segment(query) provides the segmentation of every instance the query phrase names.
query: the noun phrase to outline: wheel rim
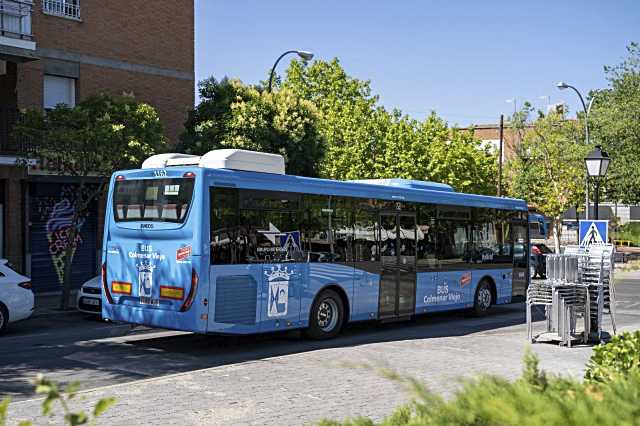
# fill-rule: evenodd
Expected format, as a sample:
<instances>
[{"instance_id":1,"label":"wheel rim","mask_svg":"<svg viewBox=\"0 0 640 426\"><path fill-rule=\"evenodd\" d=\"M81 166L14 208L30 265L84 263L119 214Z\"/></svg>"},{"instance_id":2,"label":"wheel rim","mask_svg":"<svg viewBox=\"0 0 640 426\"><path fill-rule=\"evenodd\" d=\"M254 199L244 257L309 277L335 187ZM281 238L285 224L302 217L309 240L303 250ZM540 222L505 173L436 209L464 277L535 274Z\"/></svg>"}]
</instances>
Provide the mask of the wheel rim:
<instances>
[{"instance_id":1,"label":"wheel rim","mask_svg":"<svg viewBox=\"0 0 640 426\"><path fill-rule=\"evenodd\" d=\"M4 325L5 319L2 309L0 309L0 328L1 330Z\"/></svg>"},{"instance_id":2,"label":"wheel rim","mask_svg":"<svg viewBox=\"0 0 640 426\"><path fill-rule=\"evenodd\" d=\"M320 329L326 332L331 332L335 328L338 321L338 307L336 301L330 298L327 298L322 301L319 306L317 316L317 323Z\"/></svg>"},{"instance_id":3,"label":"wheel rim","mask_svg":"<svg viewBox=\"0 0 640 426\"><path fill-rule=\"evenodd\" d=\"M478 291L477 302L478 305L481 310L486 310L490 307L492 298L490 290L486 287L483 287Z\"/></svg>"}]
</instances>

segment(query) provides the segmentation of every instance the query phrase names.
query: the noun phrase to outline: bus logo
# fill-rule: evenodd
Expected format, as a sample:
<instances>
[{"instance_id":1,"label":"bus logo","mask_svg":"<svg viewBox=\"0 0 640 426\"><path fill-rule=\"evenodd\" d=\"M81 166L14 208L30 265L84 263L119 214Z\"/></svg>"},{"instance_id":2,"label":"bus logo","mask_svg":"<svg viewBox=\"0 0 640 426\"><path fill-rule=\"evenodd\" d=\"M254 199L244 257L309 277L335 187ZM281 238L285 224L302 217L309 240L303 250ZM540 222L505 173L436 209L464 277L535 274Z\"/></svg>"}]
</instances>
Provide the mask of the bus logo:
<instances>
[{"instance_id":1,"label":"bus logo","mask_svg":"<svg viewBox=\"0 0 640 426\"><path fill-rule=\"evenodd\" d=\"M184 261L191 256L192 252L192 250L191 246L185 246L177 249L176 254L176 260L179 261Z\"/></svg>"},{"instance_id":2,"label":"bus logo","mask_svg":"<svg viewBox=\"0 0 640 426\"><path fill-rule=\"evenodd\" d=\"M269 284L268 312L268 317L282 317L287 315L288 301L288 294L289 280L292 272L288 270L286 266L283 269L281 265L276 266L278 267L272 267L269 271L265 271Z\"/></svg>"},{"instance_id":3,"label":"bus logo","mask_svg":"<svg viewBox=\"0 0 640 426\"><path fill-rule=\"evenodd\" d=\"M155 265L142 264L138 266L139 295L140 298L152 298L153 278L153 269L155 269Z\"/></svg>"}]
</instances>

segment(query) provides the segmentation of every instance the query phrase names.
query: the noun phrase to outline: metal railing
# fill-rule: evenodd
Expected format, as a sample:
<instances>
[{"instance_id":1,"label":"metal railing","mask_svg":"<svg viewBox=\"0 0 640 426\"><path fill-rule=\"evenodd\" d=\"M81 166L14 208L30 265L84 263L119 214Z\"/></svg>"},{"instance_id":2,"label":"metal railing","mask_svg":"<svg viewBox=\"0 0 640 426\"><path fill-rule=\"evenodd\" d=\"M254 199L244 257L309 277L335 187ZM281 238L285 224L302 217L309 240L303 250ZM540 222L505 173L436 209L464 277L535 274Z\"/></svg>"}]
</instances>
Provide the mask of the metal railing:
<instances>
[{"instance_id":1,"label":"metal railing","mask_svg":"<svg viewBox=\"0 0 640 426\"><path fill-rule=\"evenodd\" d=\"M22 0L0 0L0 36L5 36L30 40L32 39L31 17L33 4L32 1Z\"/></svg>"},{"instance_id":2,"label":"metal railing","mask_svg":"<svg viewBox=\"0 0 640 426\"><path fill-rule=\"evenodd\" d=\"M74 19L81 19L80 10L80 0L43 0L43 12L49 14L62 17Z\"/></svg>"},{"instance_id":3,"label":"metal railing","mask_svg":"<svg viewBox=\"0 0 640 426\"><path fill-rule=\"evenodd\" d=\"M14 126L21 120L21 114L17 109L8 107L0 107L0 154L24 155L30 152L32 147L31 143L27 138L17 137L12 134Z\"/></svg>"}]
</instances>

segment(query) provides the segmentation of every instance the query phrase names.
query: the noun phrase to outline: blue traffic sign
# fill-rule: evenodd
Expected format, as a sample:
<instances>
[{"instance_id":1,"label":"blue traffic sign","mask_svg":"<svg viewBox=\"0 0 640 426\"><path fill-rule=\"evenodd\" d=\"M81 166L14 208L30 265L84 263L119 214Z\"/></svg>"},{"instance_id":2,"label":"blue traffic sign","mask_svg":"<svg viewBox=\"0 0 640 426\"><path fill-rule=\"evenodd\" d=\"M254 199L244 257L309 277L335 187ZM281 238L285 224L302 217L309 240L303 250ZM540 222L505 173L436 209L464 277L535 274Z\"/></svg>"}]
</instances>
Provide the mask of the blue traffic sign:
<instances>
[{"instance_id":1,"label":"blue traffic sign","mask_svg":"<svg viewBox=\"0 0 640 426\"><path fill-rule=\"evenodd\" d=\"M579 220L579 238L581 246L588 246L594 244L606 244L608 241L608 220Z\"/></svg>"}]
</instances>

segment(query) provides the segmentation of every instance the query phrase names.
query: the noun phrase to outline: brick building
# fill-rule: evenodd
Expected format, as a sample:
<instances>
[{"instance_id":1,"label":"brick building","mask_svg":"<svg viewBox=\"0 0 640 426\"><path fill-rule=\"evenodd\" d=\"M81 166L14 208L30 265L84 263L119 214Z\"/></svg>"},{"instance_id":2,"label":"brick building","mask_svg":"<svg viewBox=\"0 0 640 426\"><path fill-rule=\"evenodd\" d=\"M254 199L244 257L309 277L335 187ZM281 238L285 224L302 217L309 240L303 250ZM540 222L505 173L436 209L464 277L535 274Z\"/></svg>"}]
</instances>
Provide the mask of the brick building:
<instances>
[{"instance_id":1,"label":"brick building","mask_svg":"<svg viewBox=\"0 0 640 426\"><path fill-rule=\"evenodd\" d=\"M503 163L513 158L516 154L516 150L523 137L526 132L530 131L533 126L529 124L520 132L512 128L510 123L505 122L503 126ZM496 149L496 153L499 149L500 133L500 128L499 124L479 124L471 127L460 129L463 130L472 130L475 137L488 144L492 145Z\"/></svg>"},{"instance_id":2,"label":"brick building","mask_svg":"<svg viewBox=\"0 0 640 426\"><path fill-rule=\"evenodd\" d=\"M71 106L95 93L126 94L153 105L158 112L170 141L176 143L188 111L194 104L194 0L177 2L168 0L142 1L108 0L0 0L0 242L0 257L6 257L19 269L31 276L36 289L41 291L56 290L59 284L56 279L60 269L56 231L64 227L70 216L65 197L72 179L47 175L36 167L25 169L14 165L22 152L21 142L10 137L11 129L23 108L50 108L62 102ZM82 242L73 264L78 266L76 283L96 272L98 259L101 222L98 206L94 206L82 225L81 234Z\"/></svg>"}]
</instances>

